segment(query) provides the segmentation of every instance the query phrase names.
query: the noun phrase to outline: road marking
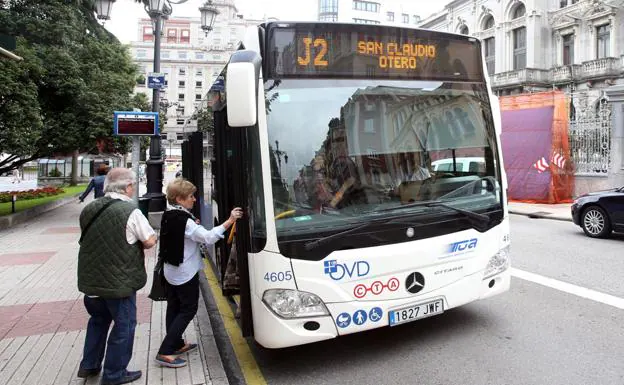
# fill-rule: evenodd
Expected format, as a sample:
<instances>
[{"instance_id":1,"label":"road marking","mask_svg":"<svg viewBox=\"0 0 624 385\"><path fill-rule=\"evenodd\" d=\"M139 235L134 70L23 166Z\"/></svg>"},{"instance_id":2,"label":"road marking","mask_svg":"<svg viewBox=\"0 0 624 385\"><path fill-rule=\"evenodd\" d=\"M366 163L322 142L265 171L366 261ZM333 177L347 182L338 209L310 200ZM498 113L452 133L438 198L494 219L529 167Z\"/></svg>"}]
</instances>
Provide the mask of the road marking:
<instances>
[{"instance_id":1,"label":"road marking","mask_svg":"<svg viewBox=\"0 0 624 385\"><path fill-rule=\"evenodd\" d=\"M592 300L601 303L615 307L620 309L624 309L624 298L614 296L593 290L557 280L514 268L512 268L511 271L512 276L558 290L583 298Z\"/></svg>"},{"instance_id":2,"label":"road marking","mask_svg":"<svg viewBox=\"0 0 624 385\"><path fill-rule=\"evenodd\" d=\"M221 293L220 287L211 265L207 262L204 270L206 275L209 286L218 308L227 333L247 385L265 385L267 384L246 340L242 337L242 333L236 320L231 307Z\"/></svg>"}]
</instances>

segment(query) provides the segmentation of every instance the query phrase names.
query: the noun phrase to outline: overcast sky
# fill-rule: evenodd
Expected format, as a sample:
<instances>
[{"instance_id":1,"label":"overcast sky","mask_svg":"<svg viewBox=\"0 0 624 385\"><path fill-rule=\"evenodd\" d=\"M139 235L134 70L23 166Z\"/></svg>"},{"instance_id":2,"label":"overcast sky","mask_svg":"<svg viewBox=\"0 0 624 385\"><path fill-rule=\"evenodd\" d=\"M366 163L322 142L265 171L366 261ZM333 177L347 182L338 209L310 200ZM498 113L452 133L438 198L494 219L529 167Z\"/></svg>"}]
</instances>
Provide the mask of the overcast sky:
<instances>
[{"instance_id":1,"label":"overcast sky","mask_svg":"<svg viewBox=\"0 0 624 385\"><path fill-rule=\"evenodd\" d=\"M300 21L314 20L318 0L236 0L237 9L247 18L254 18L275 17L281 20ZM105 27L119 38L123 44L137 39L137 20L147 17L142 5L130 0L119 0L114 3L110 21L105 22ZM185 4L173 5L173 16L184 16L199 17L198 9L205 0L188 0ZM435 12L441 11L448 0L435 1L429 0L402 0L408 2L417 2L421 10L419 16L425 18Z\"/></svg>"}]
</instances>

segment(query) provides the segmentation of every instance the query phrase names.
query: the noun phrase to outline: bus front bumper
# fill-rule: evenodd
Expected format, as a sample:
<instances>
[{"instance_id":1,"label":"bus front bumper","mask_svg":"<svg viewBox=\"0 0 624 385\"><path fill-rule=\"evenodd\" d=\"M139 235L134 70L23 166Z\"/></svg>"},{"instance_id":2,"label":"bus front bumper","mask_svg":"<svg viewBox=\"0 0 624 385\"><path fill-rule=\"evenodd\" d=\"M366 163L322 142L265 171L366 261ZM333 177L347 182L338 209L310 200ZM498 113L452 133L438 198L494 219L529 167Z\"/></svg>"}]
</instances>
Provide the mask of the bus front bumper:
<instances>
[{"instance_id":1,"label":"bus front bumper","mask_svg":"<svg viewBox=\"0 0 624 385\"><path fill-rule=\"evenodd\" d=\"M331 316L293 319L285 319L277 316L260 300L255 301L253 311L255 340L266 348L281 348L317 342L345 335L386 326L389 326L389 311L442 299L444 311L478 300L488 298L508 291L510 286L510 268L503 272L487 279L483 279L483 271L465 277L451 284L428 293L395 300L373 301L355 301L326 304ZM360 317L357 323L355 320L359 313L365 313L366 317ZM370 318L371 313L380 315L375 321ZM342 327L336 326L342 320Z\"/></svg>"}]
</instances>

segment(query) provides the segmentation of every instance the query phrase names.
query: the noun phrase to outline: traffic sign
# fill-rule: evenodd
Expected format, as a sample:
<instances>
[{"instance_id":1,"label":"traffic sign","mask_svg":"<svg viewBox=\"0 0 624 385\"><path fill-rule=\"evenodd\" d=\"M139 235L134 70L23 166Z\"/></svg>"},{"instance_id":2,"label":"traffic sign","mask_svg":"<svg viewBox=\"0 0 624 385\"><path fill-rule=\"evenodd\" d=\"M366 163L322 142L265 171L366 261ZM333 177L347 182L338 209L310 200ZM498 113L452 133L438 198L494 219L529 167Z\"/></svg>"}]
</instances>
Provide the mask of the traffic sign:
<instances>
[{"instance_id":1,"label":"traffic sign","mask_svg":"<svg viewBox=\"0 0 624 385\"><path fill-rule=\"evenodd\" d=\"M161 89L165 87L165 74L163 73L149 73L148 76L148 85L147 83L148 88L157 89Z\"/></svg>"},{"instance_id":2,"label":"traffic sign","mask_svg":"<svg viewBox=\"0 0 624 385\"><path fill-rule=\"evenodd\" d=\"M159 121L157 112L116 111L114 113L114 135L123 136L150 136L159 134Z\"/></svg>"}]
</instances>

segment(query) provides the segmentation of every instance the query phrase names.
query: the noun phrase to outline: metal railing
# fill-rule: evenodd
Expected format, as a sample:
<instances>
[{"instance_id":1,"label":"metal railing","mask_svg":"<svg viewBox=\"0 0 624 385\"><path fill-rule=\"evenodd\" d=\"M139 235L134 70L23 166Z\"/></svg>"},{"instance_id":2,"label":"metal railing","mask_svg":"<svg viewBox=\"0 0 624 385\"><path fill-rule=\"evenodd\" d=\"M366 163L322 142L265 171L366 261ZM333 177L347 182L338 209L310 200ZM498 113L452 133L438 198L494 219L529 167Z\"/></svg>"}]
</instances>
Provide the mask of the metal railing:
<instances>
[{"instance_id":1,"label":"metal railing","mask_svg":"<svg viewBox=\"0 0 624 385\"><path fill-rule=\"evenodd\" d=\"M571 157L574 164L576 174L607 175L609 171L611 158L611 112L609 104L606 100L601 100L597 113L579 117L570 121L569 138Z\"/></svg>"}]
</instances>

